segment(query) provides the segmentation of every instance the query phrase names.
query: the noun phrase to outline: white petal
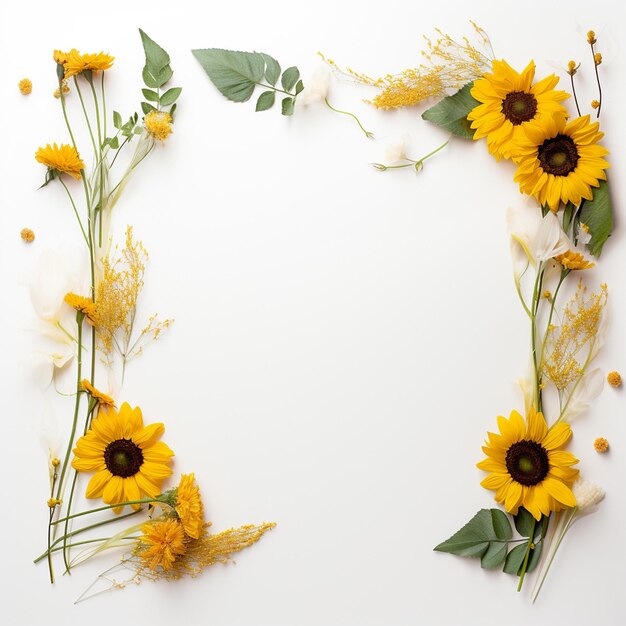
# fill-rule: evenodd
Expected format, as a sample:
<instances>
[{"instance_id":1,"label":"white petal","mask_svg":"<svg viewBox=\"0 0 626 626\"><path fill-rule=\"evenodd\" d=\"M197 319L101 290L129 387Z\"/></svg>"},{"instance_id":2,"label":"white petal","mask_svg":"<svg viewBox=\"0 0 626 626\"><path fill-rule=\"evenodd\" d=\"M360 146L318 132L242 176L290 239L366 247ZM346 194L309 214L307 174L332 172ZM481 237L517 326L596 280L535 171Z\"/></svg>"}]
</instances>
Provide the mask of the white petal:
<instances>
[{"instance_id":1,"label":"white petal","mask_svg":"<svg viewBox=\"0 0 626 626\"><path fill-rule=\"evenodd\" d=\"M308 81L304 81L304 88L297 98L297 103L303 106L307 106L316 100L324 101L328 96L330 84L330 70L325 66L318 68L313 72Z\"/></svg>"},{"instance_id":2,"label":"white petal","mask_svg":"<svg viewBox=\"0 0 626 626\"><path fill-rule=\"evenodd\" d=\"M586 373L582 378L572 393L566 409L563 415L563 420L568 421L578 416L584 412L595 398L602 392L604 385L604 374L602 370L598 368Z\"/></svg>"},{"instance_id":3,"label":"white petal","mask_svg":"<svg viewBox=\"0 0 626 626\"><path fill-rule=\"evenodd\" d=\"M42 389L48 388L52 382L54 371L54 364L50 354L42 353L37 353L32 356L29 364L29 368L33 374L36 384Z\"/></svg>"},{"instance_id":4,"label":"white petal","mask_svg":"<svg viewBox=\"0 0 626 626\"><path fill-rule=\"evenodd\" d=\"M408 135L404 133L404 135L388 143L386 147L384 162L386 164L395 164L407 159L407 149L409 141Z\"/></svg>"},{"instance_id":5,"label":"white petal","mask_svg":"<svg viewBox=\"0 0 626 626\"><path fill-rule=\"evenodd\" d=\"M42 254L36 267L30 283L30 294L32 303L36 313L43 320L54 320L63 304L63 298L70 289L70 281L67 266L63 257L59 254L50 250L46 250Z\"/></svg>"},{"instance_id":6,"label":"white petal","mask_svg":"<svg viewBox=\"0 0 626 626\"><path fill-rule=\"evenodd\" d=\"M535 234L533 244L533 250L536 261L546 261L568 250L574 246L569 240L562 229L557 217L554 213L549 212L543 219Z\"/></svg>"}]
</instances>

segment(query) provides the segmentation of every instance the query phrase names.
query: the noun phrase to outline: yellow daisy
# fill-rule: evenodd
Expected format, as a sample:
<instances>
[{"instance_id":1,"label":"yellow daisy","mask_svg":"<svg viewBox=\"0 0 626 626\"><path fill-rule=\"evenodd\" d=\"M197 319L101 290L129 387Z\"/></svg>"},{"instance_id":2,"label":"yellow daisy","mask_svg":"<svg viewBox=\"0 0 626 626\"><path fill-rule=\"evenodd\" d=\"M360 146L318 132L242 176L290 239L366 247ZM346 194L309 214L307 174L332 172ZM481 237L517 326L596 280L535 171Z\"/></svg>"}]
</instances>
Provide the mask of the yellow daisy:
<instances>
[{"instance_id":1,"label":"yellow daisy","mask_svg":"<svg viewBox=\"0 0 626 626\"><path fill-rule=\"evenodd\" d=\"M165 571L170 569L178 556L182 555L186 552L185 539L185 532L181 523L173 518L162 521L150 522L142 526L142 534L138 539L147 546L143 549L139 548L138 553L145 565L154 570L161 566Z\"/></svg>"},{"instance_id":2,"label":"yellow daisy","mask_svg":"<svg viewBox=\"0 0 626 626\"><path fill-rule=\"evenodd\" d=\"M598 143L603 137L603 133L599 131L599 122L591 123L588 115L574 119L569 123L557 118L544 120L542 124L527 126L525 139L521 140L516 161L518 168L513 179L520 184L521 192L535 197L542 206L547 206L553 211L557 211L561 203L571 202L576 206L580 205L583 199L591 200L593 196L592 187L599 187L599 180L607 180L605 171L610 165L604 158L609 152Z\"/></svg>"},{"instance_id":3,"label":"yellow daisy","mask_svg":"<svg viewBox=\"0 0 626 626\"><path fill-rule=\"evenodd\" d=\"M40 147L35 154L35 157L38 162L59 173L67 173L77 179L81 178L81 171L86 167L75 148L67 144L61 144L59 147L55 142L53 145L47 144L45 148Z\"/></svg>"},{"instance_id":4,"label":"yellow daisy","mask_svg":"<svg viewBox=\"0 0 626 626\"><path fill-rule=\"evenodd\" d=\"M77 311L82 312L89 323L96 326L96 318L97 312L96 305L92 299L90 298L78 295L72 292L70 292L65 295L64 300L66 303Z\"/></svg>"},{"instance_id":5,"label":"yellow daisy","mask_svg":"<svg viewBox=\"0 0 626 626\"><path fill-rule=\"evenodd\" d=\"M66 79L72 76L78 75L86 71L102 71L112 68L114 57L102 52L93 54L81 54L77 49L72 49L66 53L59 50L54 51L53 56L56 62L64 66L65 73L64 78Z\"/></svg>"},{"instance_id":6,"label":"yellow daisy","mask_svg":"<svg viewBox=\"0 0 626 626\"><path fill-rule=\"evenodd\" d=\"M162 111L150 111L144 118L144 123L146 130L150 136L159 141L165 141L172 131L172 119L169 113Z\"/></svg>"},{"instance_id":7,"label":"yellow daisy","mask_svg":"<svg viewBox=\"0 0 626 626\"><path fill-rule=\"evenodd\" d=\"M574 270L586 270L594 267L595 263L589 261L580 253L573 251L568 251L566 252L555 257L555 258L565 269Z\"/></svg>"},{"instance_id":8,"label":"yellow daisy","mask_svg":"<svg viewBox=\"0 0 626 626\"><path fill-rule=\"evenodd\" d=\"M91 397L97 400L100 408L107 407L114 407L114 402L113 398L106 394L100 391L91 384L86 378L81 381L81 387L91 395Z\"/></svg>"},{"instance_id":9,"label":"yellow daisy","mask_svg":"<svg viewBox=\"0 0 626 626\"><path fill-rule=\"evenodd\" d=\"M204 527L203 506L198 486L195 483L195 478L193 473L186 475L182 475L177 491L175 509L187 535L192 538L197 539L201 536Z\"/></svg>"},{"instance_id":10,"label":"yellow daisy","mask_svg":"<svg viewBox=\"0 0 626 626\"><path fill-rule=\"evenodd\" d=\"M139 407L132 409L128 403L122 403L119 412L112 408L105 412L101 412L92 422L90 430L77 441L74 451L75 457L71 466L78 471L95 472L88 485L86 492L86 498L102 498L105 503L114 504L141 499L144 495L153 499L159 495L162 481L171 475L170 462L173 452L166 444L158 440L164 432L163 423L156 423L144 426L142 413ZM121 505L113 510L118 513L123 509ZM140 504L134 504L133 509L140 509Z\"/></svg>"},{"instance_id":11,"label":"yellow daisy","mask_svg":"<svg viewBox=\"0 0 626 626\"><path fill-rule=\"evenodd\" d=\"M570 96L565 92L553 90L559 80L555 75L551 75L534 84L535 65L532 60L521 74L510 67L506 61L493 60L493 72L474 82L471 95L482 104L474 108L468 116L476 140L486 137L488 149L498 159L515 157L517 143L524 135L526 127L532 122L541 124L546 119L566 120L568 115L567 110L559 103Z\"/></svg>"},{"instance_id":12,"label":"yellow daisy","mask_svg":"<svg viewBox=\"0 0 626 626\"><path fill-rule=\"evenodd\" d=\"M480 483L483 487L495 491L495 499L504 506L509 513L516 515L520 506L528 510L536 520L555 511L576 505L576 500L571 490L571 486L578 476L579 471L570 467L579 461L571 453L561 450L571 437L571 427L565 423L556 424L549 429L542 413L531 410L526 420L516 411L512 411L509 419L499 415L498 422L500 434L488 433L488 440L482 450L488 457L476 465L491 474Z\"/></svg>"}]
</instances>

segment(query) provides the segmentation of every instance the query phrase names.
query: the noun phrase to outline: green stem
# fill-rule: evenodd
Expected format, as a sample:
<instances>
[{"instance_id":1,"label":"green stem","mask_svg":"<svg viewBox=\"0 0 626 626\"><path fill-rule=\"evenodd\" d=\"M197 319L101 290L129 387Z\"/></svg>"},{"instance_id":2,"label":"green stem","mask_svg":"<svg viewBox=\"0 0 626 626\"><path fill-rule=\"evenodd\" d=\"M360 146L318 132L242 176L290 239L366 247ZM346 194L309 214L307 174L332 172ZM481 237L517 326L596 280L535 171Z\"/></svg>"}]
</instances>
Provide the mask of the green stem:
<instances>
[{"instance_id":1,"label":"green stem","mask_svg":"<svg viewBox=\"0 0 626 626\"><path fill-rule=\"evenodd\" d=\"M97 160L98 151L96 147L95 139L89 117L87 113L79 83L75 74L74 78L74 82L79 98L89 132L94 152L95 157Z\"/></svg>"},{"instance_id":2,"label":"green stem","mask_svg":"<svg viewBox=\"0 0 626 626\"><path fill-rule=\"evenodd\" d=\"M109 505L76 513L57 520L51 523L54 525L58 524L67 520L89 514L126 506L127 505L156 503L159 502L163 503L163 501L156 498L146 498L132 501L128 501L116 504Z\"/></svg>"},{"instance_id":3,"label":"green stem","mask_svg":"<svg viewBox=\"0 0 626 626\"><path fill-rule=\"evenodd\" d=\"M579 106L575 89L574 82L574 77L573 73L570 73L570 76L572 91L574 98L575 104L578 114L579 118L581 116L581 112Z\"/></svg>"},{"instance_id":4,"label":"green stem","mask_svg":"<svg viewBox=\"0 0 626 626\"><path fill-rule=\"evenodd\" d=\"M285 94L288 96L295 98L297 94L286 91L271 85L267 85L262 83L255 83L261 87L268 89Z\"/></svg>"},{"instance_id":5,"label":"green stem","mask_svg":"<svg viewBox=\"0 0 626 626\"><path fill-rule=\"evenodd\" d=\"M75 215L77 219L83 236L87 245L89 246L89 242L83 225L75 203L73 198L67 186L60 175L58 178L65 190L69 198L73 208Z\"/></svg>"},{"instance_id":6,"label":"green stem","mask_svg":"<svg viewBox=\"0 0 626 626\"><path fill-rule=\"evenodd\" d=\"M537 357L536 336L537 338L537 314L539 306L540 291L543 273L543 263L540 262L537 270L537 274L533 291L531 306L531 351L533 362L536 392L536 404L538 412L542 410L542 397L540 385L540 372Z\"/></svg>"},{"instance_id":7,"label":"green stem","mask_svg":"<svg viewBox=\"0 0 626 626\"><path fill-rule=\"evenodd\" d=\"M602 91L599 76L598 70L598 66L595 61L595 53L594 44L590 44L591 48L594 65L596 78L597 82L599 95L598 99L599 105L597 111L597 118L599 118L601 110L602 102Z\"/></svg>"},{"instance_id":8,"label":"green stem","mask_svg":"<svg viewBox=\"0 0 626 626\"><path fill-rule=\"evenodd\" d=\"M329 108L333 111L337 113L347 115L353 118L357 123L359 127L366 136L368 138L372 138L373 134L365 129L361 123L357 116L350 112L345 111L334 108L329 102L327 98L324 98L324 101Z\"/></svg>"},{"instance_id":9,"label":"green stem","mask_svg":"<svg viewBox=\"0 0 626 626\"><path fill-rule=\"evenodd\" d=\"M71 138L72 144L76 151L78 151L77 146L69 121L67 114L65 102L65 98L64 93L62 87L62 83L59 79L59 85L60 97L64 119Z\"/></svg>"},{"instance_id":10,"label":"green stem","mask_svg":"<svg viewBox=\"0 0 626 626\"><path fill-rule=\"evenodd\" d=\"M552 300L548 320L541 347L541 352L540 361L542 360L544 351L554 312L557 298L560 289L566 277L569 273L569 270L564 269L561 273L559 281L552 298Z\"/></svg>"},{"instance_id":11,"label":"green stem","mask_svg":"<svg viewBox=\"0 0 626 626\"><path fill-rule=\"evenodd\" d=\"M530 554L531 546L535 546L533 542L536 524L535 518L533 517L530 535L529 534L528 544L525 555L520 576L520 581L517 590L520 593L524 579L528 565Z\"/></svg>"},{"instance_id":12,"label":"green stem","mask_svg":"<svg viewBox=\"0 0 626 626\"><path fill-rule=\"evenodd\" d=\"M68 543L68 547L74 547L82 545L97 543L105 542L111 539L109 537L105 537L101 538L86 540L69 544ZM133 542L138 538L131 536L127 538L122 538L119 540L123 541L125 540ZM60 546L51 550L52 554L53 553L62 549ZM69 574L69 569L65 571Z\"/></svg>"},{"instance_id":13,"label":"green stem","mask_svg":"<svg viewBox=\"0 0 626 626\"><path fill-rule=\"evenodd\" d=\"M119 147L116 152L111 163L110 167L112 168L121 150L128 141L129 141L130 137L126 137L126 138Z\"/></svg>"},{"instance_id":14,"label":"green stem","mask_svg":"<svg viewBox=\"0 0 626 626\"><path fill-rule=\"evenodd\" d=\"M423 162L437 153L445 147L449 143L449 139L440 146L423 157L417 160L406 158L406 160L410 162L404 164L394 165L386 165L378 163L372 163L373 166L381 171L384 171L388 169L397 169L409 167L414 167L416 171L419 171L422 166L423 168Z\"/></svg>"}]
</instances>

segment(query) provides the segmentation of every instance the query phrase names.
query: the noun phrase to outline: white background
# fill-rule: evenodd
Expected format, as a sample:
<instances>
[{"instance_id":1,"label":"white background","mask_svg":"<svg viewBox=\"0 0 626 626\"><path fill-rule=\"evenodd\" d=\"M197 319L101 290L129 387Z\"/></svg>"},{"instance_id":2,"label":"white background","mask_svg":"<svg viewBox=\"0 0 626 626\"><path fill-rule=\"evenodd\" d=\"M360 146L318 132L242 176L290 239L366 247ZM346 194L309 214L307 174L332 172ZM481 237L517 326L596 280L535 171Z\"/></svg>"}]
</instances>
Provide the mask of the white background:
<instances>
[{"instance_id":1,"label":"white background","mask_svg":"<svg viewBox=\"0 0 626 626\"><path fill-rule=\"evenodd\" d=\"M221 98L189 51L208 46L264 51L308 74L320 64L316 51L375 76L418 64L423 35L439 26L456 37L470 32L470 17L488 30L496 53L520 70L534 57L540 77L575 58L586 62L579 86L584 107L595 96L585 32L592 27L598 32L605 97L603 125L609 150L617 228L596 268L586 274L591 284L609 283L612 326L600 366L626 372L624 249L621 212L624 195L624 80L623 11L616 2L466 3L439 2L193 3L152 1L148 3L14 3L1 9L3 134L0 218L1 325L3 613L12 624L126 624L138 622L228 625L338 625L623 623L626 539L624 391L607 388L574 429L573 450L586 477L604 486L608 495L598 512L575 525L561 548L537 605L529 606L530 583L517 595L514 577L481 570L478 562L433 552L432 547L462 526L479 508L493 506L492 494L479 487L482 437L498 415L524 408L514 382L527 360L528 328L513 288L506 230L506 208L522 203L510 164L494 162L483 145L454 140L416 176L409 171L378 173L368 163L383 160L386 142L409 133L411 155L422 156L445 140L445 134L419 119L421 109L383 113L361 102L374 92L333 81L330 101L357 114L378 139L368 142L351 120L315 104L286 120L277 110L255 115L253 102L236 105ZM165 440L176 452L175 473L195 471L215 530L252 522L277 521L279 526L230 565L211 568L198 580L133 586L74 606L71 602L117 557L109 553L49 586L45 565L31 565L45 542L47 469L36 434L45 395L34 385L28 363L38 340L26 330L34 318L25 282L43 249L80 245L79 232L58 184L36 192L45 171L32 158L38 145L67 141L58 102L50 96L55 87L54 48L111 52L117 59L107 78L109 106L127 114L139 107L143 54L136 27L141 27L171 53L175 84L183 87L173 136L138 171L114 213L115 233L131 223L151 254L140 312L175 317L171 332L130 365L120 399L142 407L147 422L165 421ZM60 419L70 420L72 399L53 398ZM597 456L591 442L599 435L611 440L611 453ZM33 93L25 99L15 85L24 75L33 79ZM36 230L36 243L27 247L18 236L23 225Z\"/></svg>"}]
</instances>

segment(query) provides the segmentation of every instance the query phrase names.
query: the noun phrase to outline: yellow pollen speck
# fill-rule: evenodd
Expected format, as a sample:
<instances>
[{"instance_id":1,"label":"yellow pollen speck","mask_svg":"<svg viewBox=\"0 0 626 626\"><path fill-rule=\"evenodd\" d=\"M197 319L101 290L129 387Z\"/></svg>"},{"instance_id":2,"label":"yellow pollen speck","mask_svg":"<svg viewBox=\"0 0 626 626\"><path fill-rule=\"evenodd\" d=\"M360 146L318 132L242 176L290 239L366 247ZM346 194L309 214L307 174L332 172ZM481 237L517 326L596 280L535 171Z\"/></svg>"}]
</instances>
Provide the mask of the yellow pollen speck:
<instances>
[{"instance_id":1,"label":"yellow pollen speck","mask_svg":"<svg viewBox=\"0 0 626 626\"><path fill-rule=\"evenodd\" d=\"M543 294L542 294L544 298L550 300L552 296L551 292L547 290L545 292L544 290Z\"/></svg>"},{"instance_id":2,"label":"yellow pollen speck","mask_svg":"<svg viewBox=\"0 0 626 626\"><path fill-rule=\"evenodd\" d=\"M32 83L30 79L26 78L23 79L18 82L18 86L20 91L23 95L27 95L31 93L32 91Z\"/></svg>"},{"instance_id":3,"label":"yellow pollen speck","mask_svg":"<svg viewBox=\"0 0 626 626\"><path fill-rule=\"evenodd\" d=\"M594 56L594 61L596 66L600 65L602 62L602 55L599 53L595 53Z\"/></svg>"},{"instance_id":4,"label":"yellow pollen speck","mask_svg":"<svg viewBox=\"0 0 626 626\"><path fill-rule=\"evenodd\" d=\"M20 232L20 236L22 240L28 243L29 243L33 242L35 238L35 234L34 231L28 228L23 228Z\"/></svg>"},{"instance_id":5,"label":"yellow pollen speck","mask_svg":"<svg viewBox=\"0 0 626 626\"><path fill-rule=\"evenodd\" d=\"M609 443L607 439L603 437L598 437L600 438L596 438L594 442L594 446L595 450L599 453L604 453L608 451L609 449Z\"/></svg>"},{"instance_id":6,"label":"yellow pollen speck","mask_svg":"<svg viewBox=\"0 0 626 626\"><path fill-rule=\"evenodd\" d=\"M619 372L615 371L610 371L607 376L607 381L610 386L615 387L620 387L622 383L622 378Z\"/></svg>"},{"instance_id":7,"label":"yellow pollen speck","mask_svg":"<svg viewBox=\"0 0 626 626\"><path fill-rule=\"evenodd\" d=\"M595 32L593 30L589 30L587 34L587 42L592 45L596 43L597 39L596 38Z\"/></svg>"}]
</instances>

